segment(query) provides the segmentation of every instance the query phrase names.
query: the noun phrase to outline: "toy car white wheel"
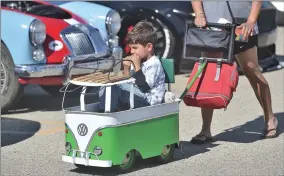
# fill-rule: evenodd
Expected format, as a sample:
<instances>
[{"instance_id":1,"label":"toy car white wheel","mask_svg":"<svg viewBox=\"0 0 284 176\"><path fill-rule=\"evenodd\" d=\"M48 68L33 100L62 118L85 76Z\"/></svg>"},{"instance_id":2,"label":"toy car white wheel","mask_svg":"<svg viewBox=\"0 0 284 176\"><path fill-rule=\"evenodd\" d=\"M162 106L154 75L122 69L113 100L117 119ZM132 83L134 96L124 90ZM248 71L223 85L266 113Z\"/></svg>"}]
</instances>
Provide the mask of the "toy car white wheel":
<instances>
[{"instance_id":1,"label":"toy car white wheel","mask_svg":"<svg viewBox=\"0 0 284 176\"><path fill-rule=\"evenodd\" d=\"M18 81L18 77L15 73L14 70L14 66L13 59L8 49L4 44L5 43L1 43L1 60L0 64L1 74L1 84L0 91L1 95L0 96L1 108L1 112L4 112L9 109L16 105L22 96L23 92L23 88Z\"/></svg>"},{"instance_id":2,"label":"toy car white wheel","mask_svg":"<svg viewBox=\"0 0 284 176\"><path fill-rule=\"evenodd\" d=\"M174 145L168 145L164 146L161 156L160 156L162 161L166 162L169 161L173 159L174 151Z\"/></svg>"},{"instance_id":3,"label":"toy car white wheel","mask_svg":"<svg viewBox=\"0 0 284 176\"><path fill-rule=\"evenodd\" d=\"M169 144L171 145L165 145L160 156L156 157L153 158L155 162L162 163L162 164L167 163L173 160L175 145L173 144Z\"/></svg>"},{"instance_id":4,"label":"toy car white wheel","mask_svg":"<svg viewBox=\"0 0 284 176\"><path fill-rule=\"evenodd\" d=\"M123 160L121 165L119 165L120 170L125 171L131 169L134 165L136 159L136 155L134 150L130 150L132 151L128 152Z\"/></svg>"}]
</instances>

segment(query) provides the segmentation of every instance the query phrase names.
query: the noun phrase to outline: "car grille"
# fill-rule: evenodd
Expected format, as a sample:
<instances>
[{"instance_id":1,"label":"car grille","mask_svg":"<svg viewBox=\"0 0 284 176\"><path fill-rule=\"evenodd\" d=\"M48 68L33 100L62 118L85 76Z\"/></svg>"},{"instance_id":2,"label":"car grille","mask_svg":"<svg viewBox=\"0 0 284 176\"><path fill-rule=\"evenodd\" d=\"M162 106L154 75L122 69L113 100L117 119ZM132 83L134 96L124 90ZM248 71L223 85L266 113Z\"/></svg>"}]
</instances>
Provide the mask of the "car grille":
<instances>
[{"instance_id":1,"label":"car grille","mask_svg":"<svg viewBox=\"0 0 284 176\"><path fill-rule=\"evenodd\" d=\"M76 55L80 55L91 54L95 53L95 50L90 40L86 34L82 33L66 33L65 36L70 45L70 46L73 50L73 53Z\"/></svg>"},{"instance_id":2,"label":"car grille","mask_svg":"<svg viewBox=\"0 0 284 176\"><path fill-rule=\"evenodd\" d=\"M95 28L85 25L81 25L79 26L70 26L65 29L61 32L61 35L69 50L71 51L72 55L77 56L93 54L100 55L106 55L108 52L108 47L106 43L103 39L99 31Z\"/></svg>"}]
</instances>

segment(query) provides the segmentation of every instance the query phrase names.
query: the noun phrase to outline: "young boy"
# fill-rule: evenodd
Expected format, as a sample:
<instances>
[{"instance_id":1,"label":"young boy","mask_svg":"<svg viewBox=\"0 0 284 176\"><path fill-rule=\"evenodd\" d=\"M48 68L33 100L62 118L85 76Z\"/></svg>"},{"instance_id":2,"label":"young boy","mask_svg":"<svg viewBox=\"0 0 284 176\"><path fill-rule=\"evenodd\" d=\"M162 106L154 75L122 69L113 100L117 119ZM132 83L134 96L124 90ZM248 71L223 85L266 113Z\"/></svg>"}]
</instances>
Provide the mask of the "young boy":
<instances>
[{"instance_id":1,"label":"young boy","mask_svg":"<svg viewBox=\"0 0 284 176\"><path fill-rule=\"evenodd\" d=\"M165 92L165 74L161 63L158 57L154 53L154 46L157 40L157 35L151 23L145 21L138 22L134 27L127 35L126 41L131 49L131 56L126 57L123 62L124 68L124 76L130 76L135 78L134 93L134 108L138 108L157 104L161 103L164 98ZM112 86L111 90L111 112L117 111L119 109L129 109L130 105L130 84L126 83L127 84L123 84ZM99 92L100 102L100 109L104 111L105 105L105 87ZM132 63L134 65L132 68Z\"/></svg>"}]
</instances>

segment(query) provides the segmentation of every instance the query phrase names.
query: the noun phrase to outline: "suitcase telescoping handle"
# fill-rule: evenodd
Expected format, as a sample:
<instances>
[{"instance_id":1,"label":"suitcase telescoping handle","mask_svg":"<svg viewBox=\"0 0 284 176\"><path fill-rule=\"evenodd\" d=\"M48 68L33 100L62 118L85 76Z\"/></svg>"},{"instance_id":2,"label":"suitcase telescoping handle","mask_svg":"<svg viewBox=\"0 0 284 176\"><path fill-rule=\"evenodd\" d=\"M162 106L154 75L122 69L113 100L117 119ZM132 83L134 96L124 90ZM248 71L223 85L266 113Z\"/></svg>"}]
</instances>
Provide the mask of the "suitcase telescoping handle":
<instances>
[{"instance_id":1,"label":"suitcase telescoping handle","mask_svg":"<svg viewBox=\"0 0 284 176\"><path fill-rule=\"evenodd\" d=\"M230 30L230 37L228 49L227 56L229 58L225 59L222 59L222 62L231 63L231 64L234 63L234 50L235 34L236 26L238 26L234 23L216 23L208 22L205 24L207 25L201 28L210 28L212 27L221 29L225 29ZM197 27L194 22L195 21L188 20L190 21L186 21L187 26L186 30L186 32L188 27ZM183 52L185 52L186 48L185 47Z\"/></svg>"},{"instance_id":2,"label":"suitcase telescoping handle","mask_svg":"<svg viewBox=\"0 0 284 176\"><path fill-rule=\"evenodd\" d=\"M220 23L206 22L206 25L203 27L201 28L213 27L223 29L228 29L233 28L237 25L230 23ZM186 24L190 26L191 27L199 27L197 26L196 26L193 20L189 20L185 22L187 23Z\"/></svg>"},{"instance_id":3,"label":"suitcase telescoping handle","mask_svg":"<svg viewBox=\"0 0 284 176\"><path fill-rule=\"evenodd\" d=\"M230 37L228 49L228 57L227 55L228 59L227 62L229 63L233 63L234 61L234 48L235 36L236 24L226 23L227 24L215 23L207 22L207 25L205 26L210 27L222 28L226 28L230 30Z\"/></svg>"},{"instance_id":4,"label":"suitcase telescoping handle","mask_svg":"<svg viewBox=\"0 0 284 176\"><path fill-rule=\"evenodd\" d=\"M183 100L184 96L186 95L188 91L192 86L201 73L204 69L207 63L207 60L204 60L202 64L200 66L198 70L194 76L193 77L191 81L190 81L181 95L179 99L182 100Z\"/></svg>"}]
</instances>

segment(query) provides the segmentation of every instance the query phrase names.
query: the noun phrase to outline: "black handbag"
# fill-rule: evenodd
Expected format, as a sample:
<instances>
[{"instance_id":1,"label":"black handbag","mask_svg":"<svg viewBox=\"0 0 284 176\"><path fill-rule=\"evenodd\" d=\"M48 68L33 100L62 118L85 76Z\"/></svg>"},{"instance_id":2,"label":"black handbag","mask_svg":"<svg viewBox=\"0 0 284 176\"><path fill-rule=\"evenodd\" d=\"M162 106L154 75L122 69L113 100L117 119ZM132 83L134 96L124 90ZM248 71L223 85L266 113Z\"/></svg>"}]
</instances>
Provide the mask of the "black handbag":
<instances>
[{"instance_id":1,"label":"black handbag","mask_svg":"<svg viewBox=\"0 0 284 176\"><path fill-rule=\"evenodd\" d=\"M198 28L194 23L194 21L186 21L186 26L185 33L184 37L183 58L188 59L192 59L196 60L196 58L191 57L187 57L187 49L190 48L190 50L196 52L196 50L203 52L210 52L210 51L227 53L225 54L229 58L222 58L221 62L232 63L235 61L233 56L235 36L235 31L237 24L232 12L228 0L227 5L232 19L232 23L223 24L217 23L207 23L204 28ZM222 30L212 30L212 27L217 28ZM214 61L218 59L210 58Z\"/></svg>"}]
</instances>

